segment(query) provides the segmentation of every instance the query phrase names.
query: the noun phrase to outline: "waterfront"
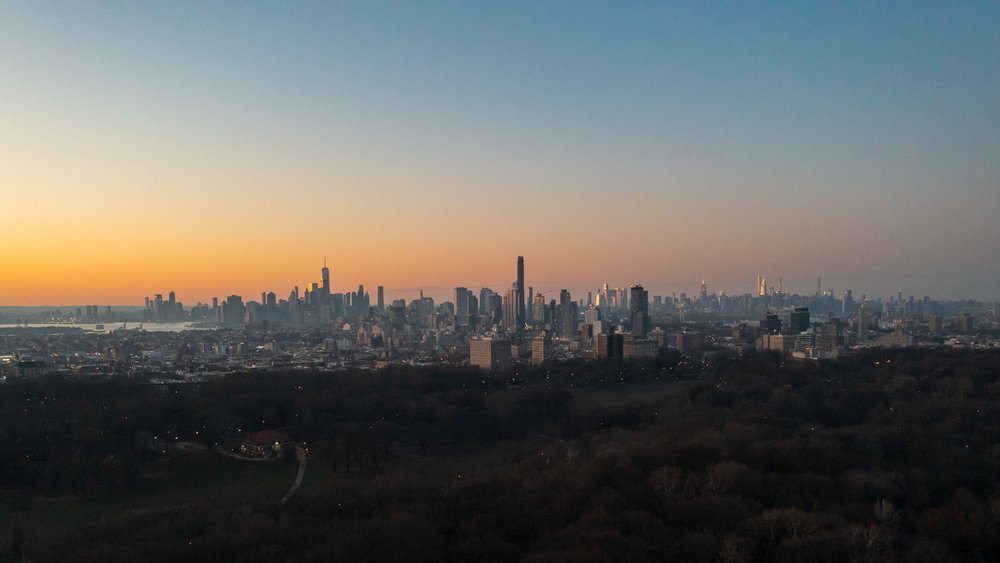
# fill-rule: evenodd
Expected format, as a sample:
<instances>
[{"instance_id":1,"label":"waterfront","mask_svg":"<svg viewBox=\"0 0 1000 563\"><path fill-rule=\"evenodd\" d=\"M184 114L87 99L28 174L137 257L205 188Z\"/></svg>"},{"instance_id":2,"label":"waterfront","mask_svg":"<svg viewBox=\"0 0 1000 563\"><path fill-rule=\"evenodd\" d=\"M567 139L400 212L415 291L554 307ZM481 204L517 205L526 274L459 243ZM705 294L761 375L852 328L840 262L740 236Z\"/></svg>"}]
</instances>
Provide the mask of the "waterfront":
<instances>
[{"instance_id":1,"label":"waterfront","mask_svg":"<svg viewBox=\"0 0 1000 563\"><path fill-rule=\"evenodd\" d=\"M69 328L80 329L91 332L108 333L124 328L130 330L139 329L151 332L180 332L188 330L203 330L216 328L211 326L200 326L189 322L149 322L143 323L135 322L123 323L119 322L97 323L54 322L30 323L0 323L0 329L33 328Z\"/></svg>"}]
</instances>

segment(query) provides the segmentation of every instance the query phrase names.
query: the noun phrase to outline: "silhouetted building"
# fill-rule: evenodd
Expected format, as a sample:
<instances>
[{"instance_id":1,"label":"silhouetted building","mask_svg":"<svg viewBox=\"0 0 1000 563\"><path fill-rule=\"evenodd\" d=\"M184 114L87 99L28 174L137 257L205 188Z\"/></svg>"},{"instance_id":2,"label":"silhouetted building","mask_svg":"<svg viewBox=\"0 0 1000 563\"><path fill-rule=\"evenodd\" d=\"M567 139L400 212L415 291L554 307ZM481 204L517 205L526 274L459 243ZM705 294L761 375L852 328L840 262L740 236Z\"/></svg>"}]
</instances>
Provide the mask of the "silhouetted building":
<instances>
[{"instance_id":1,"label":"silhouetted building","mask_svg":"<svg viewBox=\"0 0 1000 563\"><path fill-rule=\"evenodd\" d=\"M456 327L467 327L469 324L470 313L469 306L470 298L470 293L468 289L464 287L457 287L455 290L455 318L454 323Z\"/></svg>"},{"instance_id":2,"label":"silhouetted building","mask_svg":"<svg viewBox=\"0 0 1000 563\"><path fill-rule=\"evenodd\" d=\"M532 339L532 365L539 365L551 358L551 345L552 347L551 334L547 331L543 330Z\"/></svg>"},{"instance_id":3,"label":"silhouetted building","mask_svg":"<svg viewBox=\"0 0 1000 563\"><path fill-rule=\"evenodd\" d=\"M504 338L472 338L470 342L470 364L476 366L485 371L502 371L510 367L512 355L511 340Z\"/></svg>"},{"instance_id":4,"label":"silhouetted building","mask_svg":"<svg viewBox=\"0 0 1000 563\"><path fill-rule=\"evenodd\" d=\"M635 285L630 288L630 315L631 331L633 335L640 336L644 336L649 332L648 293L641 285Z\"/></svg>"},{"instance_id":5,"label":"silhouetted building","mask_svg":"<svg viewBox=\"0 0 1000 563\"><path fill-rule=\"evenodd\" d=\"M576 333L576 317L577 305L572 301L569 290L560 290L559 316L558 320L559 336L565 339L572 339Z\"/></svg>"},{"instance_id":6,"label":"silhouetted building","mask_svg":"<svg viewBox=\"0 0 1000 563\"><path fill-rule=\"evenodd\" d=\"M795 343L795 336L775 334L768 334L766 333L761 336L759 343L759 348L763 349L780 351L783 354L789 354L793 351Z\"/></svg>"},{"instance_id":7,"label":"silhouetted building","mask_svg":"<svg viewBox=\"0 0 1000 563\"><path fill-rule=\"evenodd\" d=\"M805 331L810 327L810 312L808 308L804 307L796 307L790 316L789 327L789 334L793 336Z\"/></svg>"},{"instance_id":8,"label":"silhouetted building","mask_svg":"<svg viewBox=\"0 0 1000 563\"><path fill-rule=\"evenodd\" d=\"M776 335L781 333L781 321L777 314L768 312L766 315L761 327L762 334Z\"/></svg>"},{"instance_id":9,"label":"silhouetted building","mask_svg":"<svg viewBox=\"0 0 1000 563\"><path fill-rule=\"evenodd\" d=\"M516 332L522 331L526 321L525 314L525 296L524 273L524 260L523 256L518 256L517 261L517 274L516 289L517 293L516 314Z\"/></svg>"},{"instance_id":10,"label":"silhouetted building","mask_svg":"<svg viewBox=\"0 0 1000 563\"><path fill-rule=\"evenodd\" d=\"M659 346L657 340L651 338L640 337L631 334L627 335L623 335L622 343L623 359L648 358L652 358L657 356L659 351Z\"/></svg>"},{"instance_id":11,"label":"silhouetted building","mask_svg":"<svg viewBox=\"0 0 1000 563\"><path fill-rule=\"evenodd\" d=\"M503 299L503 321L502 326L510 332L516 332L517 328L517 305L518 293L515 281L512 288L508 290Z\"/></svg>"},{"instance_id":12,"label":"silhouetted building","mask_svg":"<svg viewBox=\"0 0 1000 563\"><path fill-rule=\"evenodd\" d=\"M595 342L595 354L598 359L614 359L623 357L624 339L622 334L614 333L603 333L596 335Z\"/></svg>"},{"instance_id":13,"label":"silhouetted building","mask_svg":"<svg viewBox=\"0 0 1000 563\"><path fill-rule=\"evenodd\" d=\"M976 327L976 320L975 316L968 313L960 313L954 320L954 327L956 332L960 334L970 334L974 332Z\"/></svg>"},{"instance_id":14,"label":"silhouetted building","mask_svg":"<svg viewBox=\"0 0 1000 563\"><path fill-rule=\"evenodd\" d=\"M685 331L676 333L672 339L675 347L681 354L694 357L700 357L702 353L704 345L704 334L700 332L689 332Z\"/></svg>"},{"instance_id":15,"label":"silhouetted building","mask_svg":"<svg viewBox=\"0 0 1000 563\"><path fill-rule=\"evenodd\" d=\"M943 330L943 318L939 315L933 314L928 317L928 328L929 332L933 335L938 335L942 334Z\"/></svg>"}]
</instances>

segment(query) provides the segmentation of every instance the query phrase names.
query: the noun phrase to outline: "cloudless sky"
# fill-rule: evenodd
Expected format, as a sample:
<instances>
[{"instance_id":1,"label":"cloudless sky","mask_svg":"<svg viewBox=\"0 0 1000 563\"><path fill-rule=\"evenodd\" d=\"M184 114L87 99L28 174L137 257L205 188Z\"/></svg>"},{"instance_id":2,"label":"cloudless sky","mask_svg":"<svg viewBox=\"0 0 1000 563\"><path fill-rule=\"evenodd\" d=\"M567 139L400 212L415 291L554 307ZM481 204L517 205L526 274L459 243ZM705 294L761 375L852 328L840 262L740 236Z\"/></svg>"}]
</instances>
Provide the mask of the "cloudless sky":
<instances>
[{"instance_id":1,"label":"cloudless sky","mask_svg":"<svg viewBox=\"0 0 1000 563\"><path fill-rule=\"evenodd\" d=\"M0 8L0 195L4 211L0 244L0 305L63 304L140 304L143 296L173 290L188 304L238 292L248 298L317 280L326 254L336 290L383 284L391 298L456 286L506 288L515 276L515 256L525 255L528 284L539 290L585 290L642 282L652 293L695 292L702 276L712 291L751 292L758 272L794 291L813 292L818 277L839 294L850 287L858 294L1000 299L1000 4L993 2L808 3L484 2L231 2L2 2Z\"/></svg>"}]
</instances>

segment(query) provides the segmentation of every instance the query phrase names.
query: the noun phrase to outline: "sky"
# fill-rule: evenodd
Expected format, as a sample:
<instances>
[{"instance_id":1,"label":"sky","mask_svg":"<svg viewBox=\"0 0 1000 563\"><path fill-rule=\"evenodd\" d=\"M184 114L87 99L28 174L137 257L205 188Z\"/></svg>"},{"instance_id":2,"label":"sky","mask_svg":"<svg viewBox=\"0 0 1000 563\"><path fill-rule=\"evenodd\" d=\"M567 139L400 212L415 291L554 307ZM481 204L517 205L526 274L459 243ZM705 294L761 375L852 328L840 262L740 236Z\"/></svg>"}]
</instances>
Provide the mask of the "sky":
<instances>
[{"instance_id":1,"label":"sky","mask_svg":"<svg viewBox=\"0 0 1000 563\"><path fill-rule=\"evenodd\" d=\"M695 293L703 277L711 292L750 293L759 273L793 291L812 293L820 276L825 288L884 298L895 294L1000 300L1000 4L993 2L292 2L5 2L0 3L0 206L0 305L141 304L143 297L173 290L186 305L233 293L250 297L316 282L325 255L336 291L385 285L388 297L414 298L419 287L442 297L453 287L506 289L515 277L516 255L525 256L527 284L539 291L582 291L641 283L653 294Z\"/></svg>"}]
</instances>

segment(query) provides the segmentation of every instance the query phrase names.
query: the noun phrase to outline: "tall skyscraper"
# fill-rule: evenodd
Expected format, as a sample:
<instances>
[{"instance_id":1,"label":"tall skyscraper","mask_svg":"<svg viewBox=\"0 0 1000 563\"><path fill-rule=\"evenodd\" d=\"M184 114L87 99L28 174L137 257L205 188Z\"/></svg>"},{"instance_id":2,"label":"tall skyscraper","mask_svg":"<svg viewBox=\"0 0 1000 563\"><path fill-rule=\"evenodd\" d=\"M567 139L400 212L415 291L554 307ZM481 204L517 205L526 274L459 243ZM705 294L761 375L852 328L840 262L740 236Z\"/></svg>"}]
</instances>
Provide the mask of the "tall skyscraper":
<instances>
[{"instance_id":1,"label":"tall skyscraper","mask_svg":"<svg viewBox=\"0 0 1000 563\"><path fill-rule=\"evenodd\" d=\"M535 295L532 304L532 316L533 322L542 325L546 324L546 316L545 314L546 306L543 294L540 293Z\"/></svg>"},{"instance_id":2,"label":"tall skyscraper","mask_svg":"<svg viewBox=\"0 0 1000 563\"><path fill-rule=\"evenodd\" d=\"M324 262L323 267L321 271L322 279L322 287L325 293L329 295L330 287L330 272L327 266L327 261L324 255Z\"/></svg>"},{"instance_id":3,"label":"tall skyscraper","mask_svg":"<svg viewBox=\"0 0 1000 563\"><path fill-rule=\"evenodd\" d=\"M532 339L532 354L531 363L535 366L542 364L551 357L551 334L547 331L543 330Z\"/></svg>"},{"instance_id":4,"label":"tall skyscraper","mask_svg":"<svg viewBox=\"0 0 1000 563\"><path fill-rule=\"evenodd\" d=\"M530 323L534 322L532 307L533 300L534 296L534 291L532 286L528 286L528 290L525 315L526 315L526 321Z\"/></svg>"},{"instance_id":5,"label":"tall skyscraper","mask_svg":"<svg viewBox=\"0 0 1000 563\"><path fill-rule=\"evenodd\" d=\"M569 290L562 289L560 293L559 311L558 316L559 336L566 339L573 338L576 333L576 313L577 309L576 305L572 300Z\"/></svg>"},{"instance_id":6,"label":"tall skyscraper","mask_svg":"<svg viewBox=\"0 0 1000 563\"><path fill-rule=\"evenodd\" d=\"M493 293L490 288L483 287L480 291L479 298L479 308L478 313L482 315L483 314L488 314L490 311L490 298Z\"/></svg>"},{"instance_id":7,"label":"tall skyscraper","mask_svg":"<svg viewBox=\"0 0 1000 563\"><path fill-rule=\"evenodd\" d=\"M384 287L380 285L377 288L377 307L379 311L385 311L384 292Z\"/></svg>"},{"instance_id":8,"label":"tall skyscraper","mask_svg":"<svg viewBox=\"0 0 1000 563\"><path fill-rule=\"evenodd\" d=\"M524 273L524 260L523 256L518 256L517 261L517 276L516 289L517 293L516 316L515 320L516 324L515 331L520 333L525 323L525 296Z\"/></svg>"},{"instance_id":9,"label":"tall skyscraper","mask_svg":"<svg viewBox=\"0 0 1000 563\"><path fill-rule=\"evenodd\" d=\"M632 334L638 336L643 336L647 334L649 330L648 299L648 292L640 285L635 285L630 288L630 318L632 326Z\"/></svg>"},{"instance_id":10,"label":"tall skyscraper","mask_svg":"<svg viewBox=\"0 0 1000 563\"><path fill-rule=\"evenodd\" d=\"M517 316L517 302L518 294L516 281L503 297L503 304L502 308L503 312L502 326L510 332L518 332L518 327L516 326Z\"/></svg>"},{"instance_id":11,"label":"tall skyscraper","mask_svg":"<svg viewBox=\"0 0 1000 563\"><path fill-rule=\"evenodd\" d=\"M462 326L463 327L468 326L470 313L469 308L469 301L470 293L466 287L457 287L455 290L455 323L456 327Z\"/></svg>"}]
</instances>

